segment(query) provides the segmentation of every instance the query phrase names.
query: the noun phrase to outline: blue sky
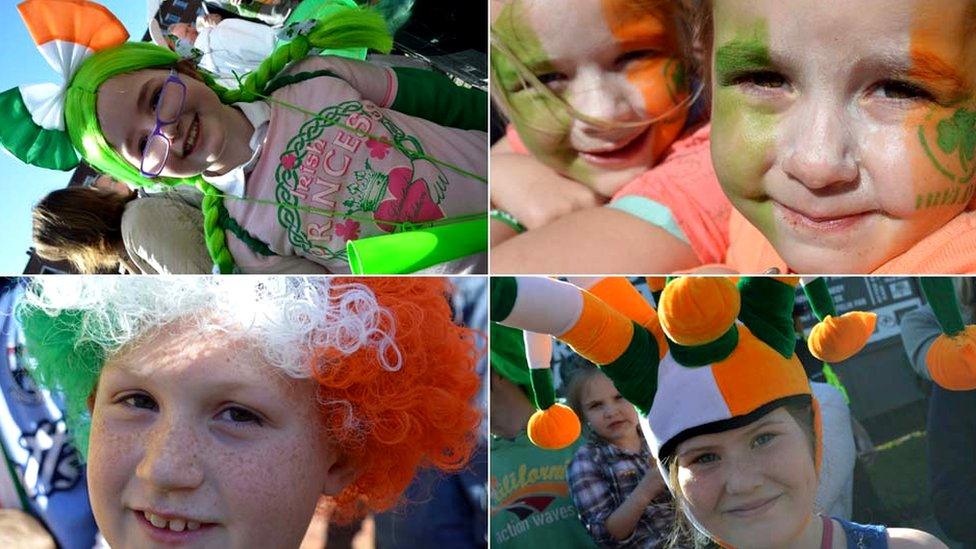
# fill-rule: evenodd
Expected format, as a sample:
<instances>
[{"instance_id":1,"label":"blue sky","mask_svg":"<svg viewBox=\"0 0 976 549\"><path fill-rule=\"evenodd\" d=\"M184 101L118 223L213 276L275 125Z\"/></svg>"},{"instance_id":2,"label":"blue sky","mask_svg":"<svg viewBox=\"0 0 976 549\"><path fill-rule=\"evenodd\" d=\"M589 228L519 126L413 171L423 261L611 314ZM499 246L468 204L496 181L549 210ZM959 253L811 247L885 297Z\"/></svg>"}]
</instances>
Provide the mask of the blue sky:
<instances>
[{"instance_id":1,"label":"blue sky","mask_svg":"<svg viewBox=\"0 0 976 549\"><path fill-rule=\"evenodd\" d=\"M20 274L27 263L27 250L31 245L31 208L39 199L52 190L64 187L70 178L71 172L59 172L26 166L5 152L0 157L0 188L5 191L0 202L0 229L3 243L0 247L0 274ZM58 76L42 58L30 38L16 9L17 2L5 0L0 7L0 34L4 42L0 63L0 92L23 84L55 82ZM146 31L148 19L145 0L100 0L101 4L109 8L124 24L133 40L139 40Z\"/></svg>"}]
</instances>

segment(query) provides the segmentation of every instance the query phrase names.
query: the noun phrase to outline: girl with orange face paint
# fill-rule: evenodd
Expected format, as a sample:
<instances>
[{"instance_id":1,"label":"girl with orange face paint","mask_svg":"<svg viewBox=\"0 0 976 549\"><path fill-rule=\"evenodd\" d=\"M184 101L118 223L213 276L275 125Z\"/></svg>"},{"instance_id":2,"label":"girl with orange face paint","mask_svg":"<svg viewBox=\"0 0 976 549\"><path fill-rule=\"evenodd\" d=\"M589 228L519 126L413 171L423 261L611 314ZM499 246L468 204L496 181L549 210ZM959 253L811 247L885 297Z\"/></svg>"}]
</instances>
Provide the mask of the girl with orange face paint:
<instances>
[{"instance_id":1,"label":"girl with orange face paint","mask_svg":"<svg viewBox=\"0 0 976 549\"><path fill-rule=\"evenodd\" d=\"M686 49L678 3L651 0L600 0L574 1L500 0L492 3L492 57L493 97L511 121L509 137L495 145L492 156L492 202L532 229L572 211L602 204L624 184L663 160L686 126L691 96L682 52Z\"/></svg>"}]
</instances>

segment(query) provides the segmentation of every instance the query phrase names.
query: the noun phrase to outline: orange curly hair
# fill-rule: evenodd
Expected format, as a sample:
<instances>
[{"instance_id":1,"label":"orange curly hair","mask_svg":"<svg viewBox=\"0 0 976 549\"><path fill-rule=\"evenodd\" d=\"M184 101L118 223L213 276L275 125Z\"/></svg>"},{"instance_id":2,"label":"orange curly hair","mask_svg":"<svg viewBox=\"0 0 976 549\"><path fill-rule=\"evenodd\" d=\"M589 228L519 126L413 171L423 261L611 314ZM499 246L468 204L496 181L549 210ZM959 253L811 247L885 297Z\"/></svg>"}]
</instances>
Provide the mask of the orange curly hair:
<instances>
[{"instance_id":1,"label":"orange curly hair","mask_svg":"<svg viewBox=\"0 0 976 549\"><path fill-rule=\"evenodd\" d=\"M432 466L446 472L459 471L467 462L477 442L477 429L482 417L473 400L480 386L475 366L480 354L476 346L477 331L454 324L448 299L452 287L447 279L422 277L350 278L335 279L334 290L341 293L344 281L361 283L373 291L379 304L389 310L395 323L395 342L404 359L401 369L393 372L383 369L375 348L361 349L350 356L341 356L332 349L318 349L312 355L313 375L320 385L318 395L328 433L343 454L358 465L358 476L334 499L331 520L340 523L347 522L368 512L385 510L394 505L413 478L418 467Z\"/></svg>"}]
</instances>

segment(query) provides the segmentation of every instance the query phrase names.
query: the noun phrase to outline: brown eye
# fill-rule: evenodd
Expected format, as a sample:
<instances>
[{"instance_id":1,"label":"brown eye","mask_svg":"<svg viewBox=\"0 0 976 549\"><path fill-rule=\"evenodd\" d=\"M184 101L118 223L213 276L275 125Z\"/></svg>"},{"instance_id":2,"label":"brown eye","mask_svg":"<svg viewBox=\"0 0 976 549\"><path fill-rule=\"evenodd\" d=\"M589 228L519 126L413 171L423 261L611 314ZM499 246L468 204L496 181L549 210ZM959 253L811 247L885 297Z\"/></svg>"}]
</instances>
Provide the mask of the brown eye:
<instances>
[{"instance_id":1,"label":"brown eye","mask_svg":"<svg viewBox=\"0 0 976 549\"><path fill-rule=\"evenodd\" d=\"M552 72L550 73L545 73L537 76L538 80L544 84L550 85L549 84L563 81L567 79L567 77L565 74L557 72Z\"/></svg>"},{"instance_id":2,"label":"brown eye","mask_svg":"<svg viewBox=\"0 0 976 549\"><path fill-rule=\"evenodd\" d=\"M785 87L787 84L785 77L778 73L771 71L758 71L739 76L732 82L735 84L747 84L763 88L776 89Z\"/></svg>"},{"instance_id":3,"label":"brown eye","mask_svg":"<svg viewBox=\"0 0 976 549\"><path fill-rule=\"evenodd\" d=\"M906 82L894 80L880 82L875 89L886 99L907 100L919 100L934 101L934 96L930 93L922 88L913 84Z\"/></svg>"}]
</instances>

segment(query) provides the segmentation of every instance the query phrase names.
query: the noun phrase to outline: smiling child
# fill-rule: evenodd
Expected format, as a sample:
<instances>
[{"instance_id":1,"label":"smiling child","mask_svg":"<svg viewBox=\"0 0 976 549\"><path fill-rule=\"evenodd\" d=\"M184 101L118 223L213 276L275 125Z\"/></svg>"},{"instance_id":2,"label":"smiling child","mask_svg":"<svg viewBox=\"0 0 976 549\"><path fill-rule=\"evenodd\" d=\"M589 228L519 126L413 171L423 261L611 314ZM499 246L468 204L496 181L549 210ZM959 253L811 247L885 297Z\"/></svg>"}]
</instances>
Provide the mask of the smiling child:
<instances>
[{"instance_id":1,"label":"smiling child","mask_svg":"<svg viewBox=\"0 0 976 549\"><path fill-rule=\"evenodd\" d=\"M64 393L69 431L86 460L91 503L97 524L112 548L185 545L196 547L297 547L318 508L338 522L395 505L420 466L455 472L464 466L473 448L480 415L472 401L478 389L474 332L452 323L448 281L436 278L366 279L248 278L225 282L209 277L87 278L35 280L18 310L37 379L46 388Z\"/></svg>"}]
</instances>

